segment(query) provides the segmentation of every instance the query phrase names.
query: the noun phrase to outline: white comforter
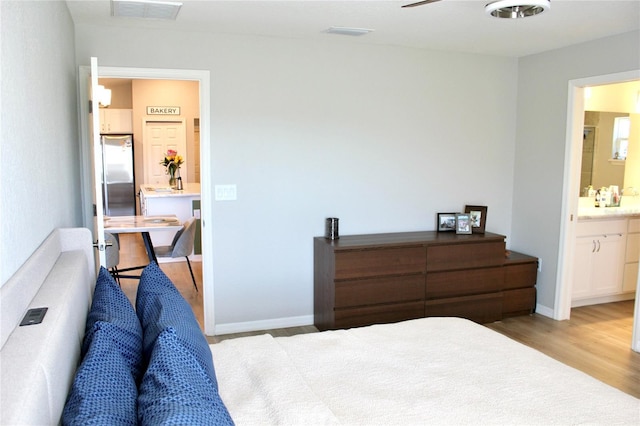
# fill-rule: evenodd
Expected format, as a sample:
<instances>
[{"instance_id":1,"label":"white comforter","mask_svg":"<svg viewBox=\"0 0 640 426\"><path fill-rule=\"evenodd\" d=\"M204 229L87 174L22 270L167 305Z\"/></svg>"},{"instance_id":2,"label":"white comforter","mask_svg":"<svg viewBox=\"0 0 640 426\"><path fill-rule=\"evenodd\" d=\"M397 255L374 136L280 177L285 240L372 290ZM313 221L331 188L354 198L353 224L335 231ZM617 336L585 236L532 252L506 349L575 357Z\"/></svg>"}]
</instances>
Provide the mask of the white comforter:
<instances>
[{"instance_id":1,"label":"white comforter","mask_svg":"<svg viewBox=\"0 0 640 426\"><path fill-rule=\"evenodd\" d=\"M493 331L469 321L455 318L426 318L393 324L276 338L266 335L228 340L211 346L221 396L237 425L288 425L345 424L349 425L432 424L460 425L465 424L545 425L560 424L640 424L640 401L622 392Z\"/></svg>"}]
</instances>

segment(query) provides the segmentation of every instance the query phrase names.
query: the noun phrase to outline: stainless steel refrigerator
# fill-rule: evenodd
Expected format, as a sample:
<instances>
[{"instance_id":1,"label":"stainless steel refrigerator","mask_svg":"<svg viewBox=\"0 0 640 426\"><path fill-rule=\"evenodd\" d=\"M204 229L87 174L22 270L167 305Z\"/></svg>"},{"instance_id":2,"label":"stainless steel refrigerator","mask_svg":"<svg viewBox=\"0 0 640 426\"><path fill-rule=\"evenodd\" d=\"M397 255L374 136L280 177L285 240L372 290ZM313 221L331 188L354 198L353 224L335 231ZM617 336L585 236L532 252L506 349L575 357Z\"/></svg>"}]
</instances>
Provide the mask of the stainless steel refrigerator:
<instances>
[{"instance_id":1,"label":"stainless steel refrigerator","mask_svg":"<svg viewBox=\"0 0 640 426\"><path fill-rule=\"evenodd\" d=\"M135 192L134 169L134 161L133 138L131 134L125 135L102 135L101 140L103 164L103 186L104 214L108 216L124 216L135 215L136 197Z\"/></svg>"}]
</instances>

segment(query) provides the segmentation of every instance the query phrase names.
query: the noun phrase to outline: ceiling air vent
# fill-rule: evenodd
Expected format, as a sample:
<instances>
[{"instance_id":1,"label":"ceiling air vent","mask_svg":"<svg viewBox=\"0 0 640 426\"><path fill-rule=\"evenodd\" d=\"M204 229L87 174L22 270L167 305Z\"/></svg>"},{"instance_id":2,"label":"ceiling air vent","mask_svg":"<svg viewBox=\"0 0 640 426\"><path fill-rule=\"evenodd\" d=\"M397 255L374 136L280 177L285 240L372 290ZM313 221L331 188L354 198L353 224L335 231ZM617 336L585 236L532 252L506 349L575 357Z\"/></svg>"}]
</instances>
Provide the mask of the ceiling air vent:
<instances>
[{"instance_id":1,"label":"ceiling air vent","mask_svg":"<svg viewBox=\"0 0 640 426\"><path fill-rule=\"evenodd\" d=\"M325 33L354 36L359 36L367 34L374 31L373 29L360 28L346 27L330 27L324 31Z\"/></svg>"},{"instance_id":2,"label":"ceiling air vent","mask_svg":"<svg viewBox=\"0 0 640 426\"><path fill-rule=\"evenodd\" d=\"M164 1L154 0L111 0L111 15L115 17L126 17L152 19L175 20L182 5L181 2Z\"/></svg>"}]
</instances>

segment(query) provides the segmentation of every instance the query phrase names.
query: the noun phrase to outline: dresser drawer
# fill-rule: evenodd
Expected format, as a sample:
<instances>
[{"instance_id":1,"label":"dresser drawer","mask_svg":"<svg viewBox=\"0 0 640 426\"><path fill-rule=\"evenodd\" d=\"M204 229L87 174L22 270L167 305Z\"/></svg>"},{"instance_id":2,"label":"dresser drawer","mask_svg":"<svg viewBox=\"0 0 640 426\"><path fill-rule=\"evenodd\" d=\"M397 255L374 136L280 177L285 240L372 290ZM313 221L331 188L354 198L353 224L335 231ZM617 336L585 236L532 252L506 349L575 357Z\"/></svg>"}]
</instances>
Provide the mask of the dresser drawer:
<instances>
[{"instance_id":1,"label":"dresser drawer","mask_svg":"<svg viewBox=\"0 0 640 426\"><path fill-rule=\"evenodd\" d=\"M383 305L343 309L335 309L335 324L332 328L348 328L376 324L396 322L424 317L424 301L406 303Z\"/></svg>"},{"instance_id":2,"label":"dresser drawer","mask_svg":"<svg viewBox=\"0 0 640 426\"><path fill-rule=\"evenodd\" d=\"M528 263L512 265L504 265L504 282L503 289L511 289L529 287L535 286L537 278L537 262Z\"/></svg>"},{"instance_id":3,"label":"dresser drawer","mask_svg":"<svg viewBox=\"0 0 640 426\"><path fill-rule=\"evenodd\" d=\"M504 276L503 268L499 267L468 270L444 272L428 272L426 278L426 291L425 295L426 299L433 299L496 292L501 290L503 286Z\"/></svg>"},{"instance_id":4,"label":"dresser drawer","mask_svg":"<svg viewBox=\"0 0 640 426\"><path fill-rule=\"evenodd\" d=\"M536 289L532 287L530 288L525 288L506 291L503 292L502 309L502 313L503 317L507 317L512 316L532 313L535 309L536 295Z\"/></svg>"},{"instance_id":5,"label":"dresser drawer","mask_svg":"<svg viewBox=\"0 0 640 426\"><path fill-rule=\"evenodd\" d=\"M335 307L340 308L387 303L395 303L407 301L411 301L424 300L424 296L425 276L422 274L417 275L385 277L357 280L341 281L335 282Z\"/></svg>"},{"instance_id":6,"label":"dresser drawer","mask_svg":"<svg viewBox=\"0 0 640 426\"><path fill-rule=\"evenodd\" d=\"M479 323L484 323L493 322L501 319L502 305L502 292L489 294L432 300L425 301L425 316L430 317L439 317L448 316L466 318Z\"/></svg>"},{"instance_id":7,"label":"dresser drawer","mask_svg":"<svg viewBox=\"0 0 640 426\"><path fill-rule=\"evenodd\" d=\"M335 280L402 274L415 273L423 273L426 268L426 249L422 246L419 247L411 247L365 250L354 250L335 252Z\"/></svg>"},{"instance_id":8,"label":"dresser drawer","mask_svg":"<svg viewBox=\"0 0 640 426\"><path fill-rule=\"evenodd\" d=\"M428 246L427 251L427 271L441 271L503 265L505 257L505 246L504 241L491 241L489 242L484 242L464 244Z\"/></svg>"}]
</instances>

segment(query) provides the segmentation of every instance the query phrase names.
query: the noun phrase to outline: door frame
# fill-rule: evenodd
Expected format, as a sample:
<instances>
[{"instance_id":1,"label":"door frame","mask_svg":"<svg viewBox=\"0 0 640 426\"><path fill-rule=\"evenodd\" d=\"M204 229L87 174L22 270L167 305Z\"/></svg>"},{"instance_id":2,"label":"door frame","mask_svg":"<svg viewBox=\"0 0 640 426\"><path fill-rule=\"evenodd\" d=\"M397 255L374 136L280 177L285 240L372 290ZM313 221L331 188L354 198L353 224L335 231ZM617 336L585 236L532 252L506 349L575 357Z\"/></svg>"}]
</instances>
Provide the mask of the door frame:
<instances>
[{"instance_id":1,"label":"door frame","mask_svg":"<svg viewBox=\"0 0 640 426\"><path fill-rule=\"evenodd\" d=\"M211 173L208 169L211 164L211 141L210 118L211 114L210 85L210 72L205 70L112 67L98 66L98 73L100 78L120 78L154 80L180 80L197 81L199 85L200 135L201 214L202 244L202 268L203 282L202 286L205 335L215 335L214 291L213 255L213 227L208 225L213 223L213 208ZM85 101L89 98L88 87L91 71L89 66L79 66L78 96L80 132L81 178L83 215L85 226L91 229L93 225L93 212L92 201L91 168L89 146L89 104Z\"/></svg>"},{"instance_id":2,"label":"door frame","mask_svg":"<svg viewBox=\"0 0 640 426\"><path fill-rule=\"evenodd\" d=\"M590 86L604 85L640 79L640 69L630 71L570 80L568 84L568 95L567 118L562 204L561 210L560 245L556 283L556 291L553 318L557 320L566 320L570 319L573 271L574 245L578 212L579 199L575 194L579 194L582 138L584 123L584 88ZM636 290L633 333L631 347L635 351L640 353L640 273Z\"/></svg>"}]
</instances>

